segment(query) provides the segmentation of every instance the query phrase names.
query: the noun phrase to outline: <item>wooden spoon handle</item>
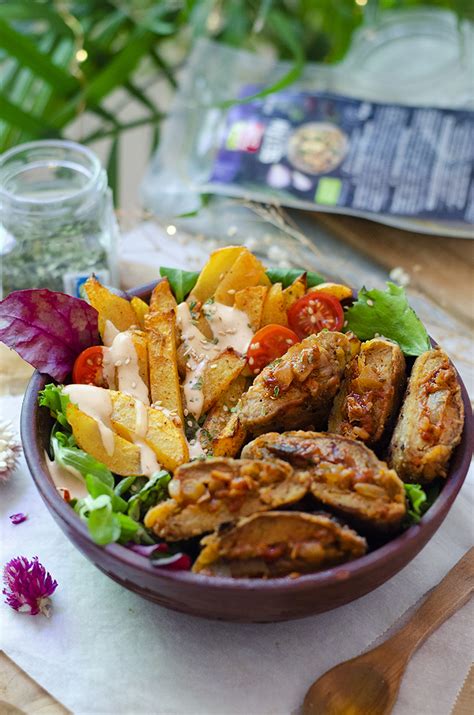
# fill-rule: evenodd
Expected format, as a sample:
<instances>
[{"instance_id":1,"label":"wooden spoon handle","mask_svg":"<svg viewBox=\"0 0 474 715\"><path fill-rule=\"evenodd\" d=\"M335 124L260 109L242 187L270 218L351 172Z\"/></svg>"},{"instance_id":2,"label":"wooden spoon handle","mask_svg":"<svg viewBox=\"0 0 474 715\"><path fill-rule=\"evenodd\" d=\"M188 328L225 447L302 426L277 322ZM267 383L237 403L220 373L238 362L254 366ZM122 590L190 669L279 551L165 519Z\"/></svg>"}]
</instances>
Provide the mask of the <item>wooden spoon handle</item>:
<instances>
[{"instance_id":1,"label":"wooden spoon handle","mask_svg":"<svg viewBox=\"0 0 474 715\"><path fill-rule=\"evenodd\" d=\"M401 630L390 639L392 645L397 648L403 647L407 660L411 655L424 641L427 637L469 600L474 590L474 546L457 563L434 589Z\"/></svg>"}]
</instances>

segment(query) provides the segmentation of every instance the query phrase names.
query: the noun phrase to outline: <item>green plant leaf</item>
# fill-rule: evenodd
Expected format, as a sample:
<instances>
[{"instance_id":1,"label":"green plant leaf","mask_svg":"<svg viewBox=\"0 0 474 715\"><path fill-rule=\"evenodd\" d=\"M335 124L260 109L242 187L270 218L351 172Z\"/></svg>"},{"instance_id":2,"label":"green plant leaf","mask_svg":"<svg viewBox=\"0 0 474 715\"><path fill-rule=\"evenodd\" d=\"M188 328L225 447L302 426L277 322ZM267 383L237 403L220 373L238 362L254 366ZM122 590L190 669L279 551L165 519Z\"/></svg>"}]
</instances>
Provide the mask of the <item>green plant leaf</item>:
<instances>
[{"instance_id":1,"label":"green plant leaf","mask_svg":"<svg viewBox=\"0 0 474 715\"><path fill-rule=\"evenodd\" d=\"M116 541L120 538L121 532L121 526L117 516L113 512L110 500L99 508L92 508L89 513L87 524L90 534L95 543L101 545L105 545Z\"/></svg>"},{"instance_id":2,"label":"green plant leaf","mask_svg":"<svg viewBox=\"0 0 474 715\"><path fill-rule=\"evenodd\" d=\"M113 195L114 205L117 205L119 197L119 137L117 134L113 140L110 147L106 171L107 169L108 183Z\"/></svg>"},{"instance_id":3,"label":"green plant leaf","mask_svg":"<svg viewBox=\"0 0 474 715\"><path fill-rule=\"evenodd\" d=\"M18 32L4 20L0 19L0 46L12 56L17 58L21 64L32 69L36 75L42 77L43 80L55 88L56 92L66 95L78 89L79 85L77 80L71 75L53 63L47 55L40 52L33 43L31 38Z\"/></svg>"},{"instance_id":4,"label":"green plant leaf","mask_svg":"<svg viewBox=\"0 0 474 715\"><path fill-rule=\"evenodd\" d=\"M181 303L191 291L196 283L199 276L199 272L191 272L179 269L166 267L160 267L160 275L163 277L167 277L176 299L178 303Z\"/></svg>"},{"instance_id":5,"label":"green plant leaf","mask_svg":"<svg viewBox=\"0 0 474 715\"><path fill-rule=\"evenodd\" d=\"M303 269L287 269L271 268L266 271L266 274L272 283L281 282L284 289L290 285L306 271L307 287L309 288L325 282L326 279L321 275L315 272L307 271Z\"/></svg>"},{"instance_id":6,"label":"green plant leaf","mask_svg":"<svg viewBox=\"0 0 474 715\"><path fill-rule=\"evenodd\" d=\"M112 508L114 512L125 512L127 509L127 502L115 493L113 488L107 484L98 476L88 473L86 476L86 484L89 494L94 498L104 494L110 497Z\"/></svg>"},{"instance_id":7,"label":"green plant leaf","mask_svg":"<svg viewBox=\"0 0 474 715\"><path fill-rule=\"evenodd\" d=\"M38 395L38 402L39 406L46 407L50 410L51 415L59 422L62 427L68 429L70 432L70 426L66 416L66 410L69 403L69 396L63 392L62 387L50 382Z\"/></svg>"},{"instance_id":8,"label":"green plant leaf","mask_svg":"<svg viewBox=\"0 0 474 715\"><path fill-rule=\"evenodd\" d=\"M385 292L378 289L367 290L364 286L359 292L357 301L346 311L347 330L353 331L360 340L369 340L377 335L381 335L398 343L405 354L415 356L421 354L430 348L430 343L427 331L413 309L409 305L404 288L387 281L387 288Z\"/></svg>"}]
</instances>

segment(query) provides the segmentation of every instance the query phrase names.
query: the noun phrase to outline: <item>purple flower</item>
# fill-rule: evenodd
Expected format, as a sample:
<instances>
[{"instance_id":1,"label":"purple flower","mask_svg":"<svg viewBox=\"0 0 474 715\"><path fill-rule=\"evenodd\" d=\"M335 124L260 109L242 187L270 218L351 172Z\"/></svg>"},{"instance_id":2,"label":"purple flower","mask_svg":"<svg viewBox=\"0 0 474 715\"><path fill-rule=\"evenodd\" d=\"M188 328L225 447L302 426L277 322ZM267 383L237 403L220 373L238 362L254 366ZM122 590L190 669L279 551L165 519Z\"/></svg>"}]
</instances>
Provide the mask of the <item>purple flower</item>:
<instances>
[{"instance_id":1,"label":"purple flower","mask_svg":"<svg viewBox=\"0 0 474 715\"><path fill-rule=\"evenodd\" d=\"M21 513L17 513L9 516L10 519L13 525L16 525L21 523L27 520L27 514Z\"/></svg>"},{"instance_id":2,"label":"purple flower","mask_svg":"<svg viewBox=\"0 0 474 715\"><path fill-rule=\"evenodd\" d=\"M9 561L4 568L4 581L6 588L3 589L3 593L6 597L5 602L15 610L32 615L42 614L49 617L51 607L49 598L54 592L58 584L38 561L38 557L33 557L31 561L22 555Z\"/></svg>"}]
</instances>

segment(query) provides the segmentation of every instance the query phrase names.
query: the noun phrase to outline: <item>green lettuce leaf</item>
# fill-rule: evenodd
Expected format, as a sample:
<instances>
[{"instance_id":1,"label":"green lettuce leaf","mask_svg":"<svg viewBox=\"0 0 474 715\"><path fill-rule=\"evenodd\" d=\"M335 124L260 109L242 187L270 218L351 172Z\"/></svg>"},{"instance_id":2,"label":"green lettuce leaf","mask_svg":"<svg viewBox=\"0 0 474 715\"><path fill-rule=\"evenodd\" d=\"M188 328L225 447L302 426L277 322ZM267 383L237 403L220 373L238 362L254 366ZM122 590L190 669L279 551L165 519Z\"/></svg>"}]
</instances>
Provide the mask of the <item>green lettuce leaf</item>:
<instances>
[{"instance_id":1,"label":"green lettuce leaf","mask_svg":"<svg viewBox=\"0 0 474 715\"><path fill-rule=\"evenodd\" d=\"M266 274L272 283L282 282L283 288L285 288L292 284L296 279L306 272L307 282L307 287L309 288L325 282L325 278L316 272L306 271L303 269L289 269L271 268L266 271Z\"/></svg>"},{"instance_id":2,"label":"green lettuce leaf","mask_svg":"<svg viewBox=\"0 0 474 715\"><path fill-rule=\"evenodd\" d=\"M364 287L359 292L357 301L347 311L345 315L347 323L346 330L351 330L360 340L369 340L377 335L381 335L398 343L405 354L416 356L421 354L430 348L430 342L426 329L414 311L409 305L404 288L388 282L386 292L376 289L368 290Z\"/></svg>"},{"instance_id":3,"label":"green lettuce leaf","mask_svg":"<svg viewBox=\"0 0 474 715\"><path fill-rule=\"evenodd\" d=\"M149 508L168 498L168 484L171 479L170 475L166 470L162 470L152 475L142 488L131 497L128 502L128 508L127 512L129 516L136 520L140 520Z\"/></svg>"},{"instance_id":4,"label":"green lettuce leaf","mask_svg":"<svg viewBox=\"0 0 474 715\"><path fill-rule=\"evenodd\" d=\"M115 493L113 488L100 479L98 476L91 474L86 474L86 485L89 493L94 499L104 494L110 497L111 505L114 512L125 512L127 509L127 502Z\"/></svg>"},{"instance_id":5,"label":"green lettuce leaf","mask_svg":"<svg viewBox=\"0 0 474 715\"><path fill-rule=\"evenodd\" d=\"M66 409L69 402L69 397L62 392L62 387L52 383L45 386L45 388L39 392L38 399L39 405L46 407L50 410L51 415L61 424L61 426L69 430L71 429L66 416Z\"/></svg>"},{"instance_id":6,"label":"green lettuce leaf","mask_svg":"<svg viewBox=\"0 0 474 715\"><path fill-rule=\"evenodd\" d=\"M404 484L406 496L408 504L407 519L407 525L418 524L421 518L428 510L432 505L440 493L440 486L436 483L424 488L418 484Z\"/></svg>"},{"instance_id":7,"label":"green lettuce leaf","mask_svg":"<svg viewBox=\"0 0 474 715\"><path fill-rule=\"evenodd\" d=\"M191 291L195 285L200 274L200 272L194 272L186 271L181 269L165 267L160 267L160 275L163 277L167 277L172 290L178 303L181 303Z\"/></svg>"},{"instance_id":8,"label":"green lettuce leaf","mask_svg":"<svg viewBox=\"0 0 474 715\"><path fill-rule=\"evenodd\" d=\"M53 459L66 469L74 469L85 479L88 474L92 475L109 487L113 489L115 481L112 473L107 467L90 455L77 447L75 440L72 434L65 433L54 427L51 436L51 446L53 454Z\"/></svg>"}]
</instances>

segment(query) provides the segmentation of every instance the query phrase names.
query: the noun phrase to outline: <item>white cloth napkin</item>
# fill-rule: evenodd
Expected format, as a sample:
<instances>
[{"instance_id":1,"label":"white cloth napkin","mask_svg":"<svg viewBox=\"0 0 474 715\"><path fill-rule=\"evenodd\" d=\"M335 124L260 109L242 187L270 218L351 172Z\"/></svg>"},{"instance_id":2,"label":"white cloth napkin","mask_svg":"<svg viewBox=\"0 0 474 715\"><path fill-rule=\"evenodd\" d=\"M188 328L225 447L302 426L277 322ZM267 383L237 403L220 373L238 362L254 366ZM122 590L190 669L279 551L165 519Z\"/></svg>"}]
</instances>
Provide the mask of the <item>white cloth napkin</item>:
<instances>
[{"instance_id":1,"label":"white cloth napkin","mask_svg":"<svg viewBox=\"0 0 474 715\"><path fill-rule=\"evenodd\" d=\"M257 625L214 622L176 613L148 602L119 586L92 566L70 543L46 510L23 461L8 485L0 485L1 565L16 555L37 556L58 582L51 619L20 614L0 604L1 647L19 665L76 715L281 715L296 714L309 684L332 666L363 651L442 578L473 543L474 471L470 474L451 511L436 535L413 562L386 584L360 600L325 614L288 623ZM472 601L435 632L409 663L394 715L449 715L472 661L474 609ZM21 398L5 397L0 399L0 413L18 425ZM16 526L10 524L8 515L19 511L28 512L28 521Z\"/></svg>"}]
</instances>

